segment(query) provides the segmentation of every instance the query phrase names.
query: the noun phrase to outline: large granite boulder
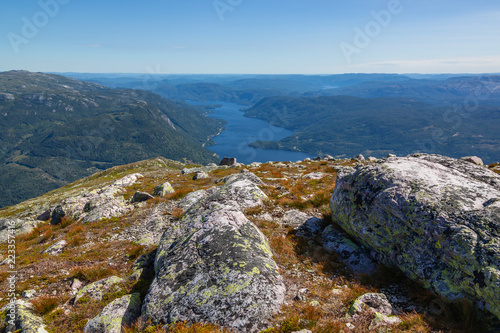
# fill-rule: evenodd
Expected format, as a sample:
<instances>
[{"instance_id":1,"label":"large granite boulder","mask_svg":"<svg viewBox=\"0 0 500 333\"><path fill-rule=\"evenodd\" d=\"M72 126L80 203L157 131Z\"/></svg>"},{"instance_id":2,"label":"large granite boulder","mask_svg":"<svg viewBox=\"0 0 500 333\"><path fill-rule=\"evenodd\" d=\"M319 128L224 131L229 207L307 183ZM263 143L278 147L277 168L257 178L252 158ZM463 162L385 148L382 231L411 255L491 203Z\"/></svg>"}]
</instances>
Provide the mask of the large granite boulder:
<instances>
[{"instance_id":1,"label":"large granite boulder","mask_svg":"<svg viewBox=\"0 0 500 333\"><path fill-rule=\"evenodd\" d=\"M468 298L500 317L500 209L500 177L487 169L468 162L435 155L418 154L402 158L391 157L378 163L351 169L343 169L339 172L335 190L330 202L334 222L364 245L373 250L373 255L384 264L398 266L407 276L422 283L433 291L452 301L462 298Z\"/></svg>"},{"instance_id":2,"label":"large granite boulder","mask_svg":"<svg viewBox=\"0 0 500 333\"><path fill-rule=\"evenodd\" d=\"M1 316L0 327L5 324L4 332L40 333L47 333L44 323L43 318L35 315L32 308L32 304L23 300L16 300L15 302L5 305L0 311Z\"/></svg>"},{"instance_id":3,"label":"large granite boulder","mask_svg":"<svg viewBox=\"0 0 500 333\"><path fill-rule=\"evenodd\" d=\"M226 183L217 193L208 196L195 203L181 220L170 225L165 232L159 245L155 262L155 278L144 301L142 311L144 317L151 319L153 323L172 323L176 321L210 322L241 332L256 332L266 327L272 315L278 311L284 299L285 291L284 283L273 260L270 248L265 237L254 224L249 221L239 209L244 206L245 200L234 201L239 193L246 197L247 191L241 188L237 191L230 188L230 184L242 184L239 180ZM255 190L255 184L249 187Z\"/></svg>"},{"instance_id":4,"label":"large granite boulder","mask_svg":"<svg viewBox=\"0 0 500 333\"><path fill-rule=\"evenodd\" d=\"M130 295L126 295L109 303L100 313L86 324L83 331L85 333L122 333L122 326L128 326L132 324L134 320L140 316L141 304L140 293L135 293Z\"/></svg>"}]
</instances>

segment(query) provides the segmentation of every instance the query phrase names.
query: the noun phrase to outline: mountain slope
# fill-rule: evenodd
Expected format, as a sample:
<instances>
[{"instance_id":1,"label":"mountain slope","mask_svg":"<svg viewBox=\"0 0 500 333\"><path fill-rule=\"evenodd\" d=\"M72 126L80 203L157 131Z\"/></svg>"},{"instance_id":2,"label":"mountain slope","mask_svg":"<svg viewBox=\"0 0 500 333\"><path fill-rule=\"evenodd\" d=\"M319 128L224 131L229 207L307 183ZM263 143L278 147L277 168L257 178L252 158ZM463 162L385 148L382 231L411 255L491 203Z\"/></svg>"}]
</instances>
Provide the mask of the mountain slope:
<instances>
[{"instance_id":1,"label":"mountain slope","mask_svg":"<svg viewBox=\"0 0 500 333\"><path fill-rule=\"evenodd\" d=\"M391 153L403 155L418 151L444 154L454 157L477 155L488 161L500 160L499 134L497 130L500 126L500 108L491 106L480 106L473 114L451 113L448 108L435 106L414 100L394 98L376 98L370 99L346 96L298 98L282 97L265 99L245 111L245 115L265 119L275 125L294 130L294 134L278 142L257 142L252 145L263 148L296 150L315 154L326 153L338 156L352 156L361 153L378 157Z\"/></svg>"},{"instance_id":2,"label":"mountain slope","mask_svg":"<svg viewBox=\"0 0 500 333\"><path fill-rule=\"evenodd\" d=\"M147 91L113 89L56 75L18 71L0 73L0 144L0 191L6 194L0 200L0 206L13 204L114 165L123 164L158 156L164 156L180 160L185 159L200 162L215 161L213 153L201 147L223 126L221 121L203 116L199 111L184 104L177 104Z\"/></svg>"}]
</instances>

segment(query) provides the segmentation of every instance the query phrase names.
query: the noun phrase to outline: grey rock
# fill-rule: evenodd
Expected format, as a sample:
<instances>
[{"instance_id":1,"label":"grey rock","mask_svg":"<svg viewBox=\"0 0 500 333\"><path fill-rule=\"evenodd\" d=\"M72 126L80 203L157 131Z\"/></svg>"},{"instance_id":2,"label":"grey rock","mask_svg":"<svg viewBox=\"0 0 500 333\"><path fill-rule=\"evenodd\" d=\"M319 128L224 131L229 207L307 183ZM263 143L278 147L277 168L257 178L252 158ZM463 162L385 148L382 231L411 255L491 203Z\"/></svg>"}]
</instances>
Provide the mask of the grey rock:
<instances>
[{"instance_id":1,"label":"grey rock","mask_svg":"<svg viewBox=\"0 0 500 333\"><path fill-rule=\"evenodd\" d=\"M16 300L15 303L9 303L0 310L0 313L5 315L5 324L4 332L37 333L47 333L44 323L43 318L36 316L33 312L31 303L21 300Z\"/></svg>"},{"instance_id":2,"label":"grey rock","mask_svg":"<svg viewBox=\"0 0 500 333\"><path fill-rule=\"evenodd\" d=\"M325 173L319 172L312 172L314 173L309 173L302 176L302 178L308 179L317 180L324 178L326 175Z\"/></svg>"},{"instance_id":3,"label":"grey rock","mask_svg":"<svg viewBox=\"0 0 500 333\"><path fill-rule=\"evenodd\" d=\"M189 209L192 205L206 197L208 195L206 190L199 190L197 191L188 193L185 197L180 200L178 204L179 207L185 210Z\"/></svg>"},{"instance_id":4,"label":"grey rock","mask_svg":"<svg viewBox=\"0 0 500 333\"><path fill-rule=\"evenodd\" d=\"M281 225L297 228L301 226L307 221L313 217L297 210L290 210L285 212L280 220Z\"/></svg>"},{"instance_id":5,"label":"grey rock","mask_svg":"<svg viewBox=\"0 0 500 333\"><path fill-rule=\"evenodd\" d=\"M378 159L374 157L368 157L368 161L370 162L374 162L378 161Z\"/></svg>"},{"instance_id":6,"label":"grey rock","mask_svg":"<svg viewBox=\"0 0 500 333\"><path fill-rule=\"evenodd\" d=\"M78 301L78 300L84 296L87 296L95 300L101 300L105 292L108 292L119 288L117 285L123 281L123 279L116 276L112 276L107 278L90 284L80 289L76 295L75 300L75 305Z\"/></svg>"},{"instance_id":7,"label":"grey rock","mask_svg":"<svg viewBox=\"0 0 500 333\"><path fill-rule=\"evenodd\" d=\"M6 219L0 218L0 243L6 242L13 237L23 233L31 232L40 222L35 220L27 219L22 219L12 218Z\"/></svg>"},{"instance_id":8,"label":"grey rock","mask_svg":"<svg viewBox=\"0 0 500 333\"><path fill-rule=\"evenodd\" d=\"M200 171L198 172L196 172L192 179L195 180L201 179L205 179L209 178L208 174L204 172Z\"/></svg>"},{"instance_id":9,"label":"grey rock","mask_svg":"<svg viewBox=\"0 0 500 333\"><path fill-rule=\"evenodd\" d=\"M42 221L46 221L50 219L51 217L52 211L53 210L49 209L47 210L38 216L37 215L36 220Z\"/></svg>"},{"instance_id":10,"label":"grey rock","mask_svg":"<svg viewBox=\"0 0 500 333\"><path fill-rule=\"evenodd\" d=\"M55 225L61 223L62 219L62 218L66 216L66 214L62 206L60 205L58 205L53 211L52 213L51 220L50 224Z\"/></svg>"},{"instance_id":11,"label":"grey rock","mask_svg":"<svg viewBox=\"0 0 500 333\"><path fill-rule=\"evenodd\" d=\"M367 252L362 249L356 244L341 232L337 230L331 225L323 230L322 239L323 246L329 253L336 253L339 255L339 259L357 275L374 273L377 269L377 265L370 257Z\"/></svg>"},{"instance_id":12,"label":"grey rock","mask_svg":"<svg viewBox=\"0 0 500 333\"><path fill-rule=\"evenodd\" d=\"M324 220L316 217L310 217L301 225L296 229L296 235L299 236L307 238L313 238L315 237L322 232L326 223Z\"/></svg>"},{"instance_id":13,"label":"grey rock","mask_svg":"<svg viewBox=\"0 0 500 333\"><path fill-rule=\"evenodd\" d=\"M310 292L308 288L302 288L300 289L299 289L295 297L294 296L294 300L304 302L308 301L307 300L307 296Z\"/></svg>"},{"instance_id":14,"label":"grey rock","mask_svg":"<svg viewBox=\"0 0 500 333\"><path fill-rule=\"evenodd\" d=\"M247 186L258 188L246 179L235 179L231 182L227 183L216 193L205 198L193 205L182 219L171 224L165 232L159 245L155 262L156 275L143 304L142 312L144 317L152 319L153 323L170 323L177 321L212 322L237 331L256 332L266 327L272 315L278 311L284 299L285 287L282 278L279 274L266 238L244 215L239 209L247 200L247 189L236 190L230 187L243 183Z\"/></svg>"},{"instance_id":15,"label":"grey rock","mask_svg":"<svg viewBox=\"0 0 500 333\"><path fill-rule=\"evenodd\" d=\"M41 253L43 254L56 255L62 253L64 248L67 244L67 241L65 240L61 240L57 242L50 246Z\"/></svg>"},{"instance_id":16,"label":"grey rock","mask_svg":"<svg viewBox=\"0 0 500 333\"><path fill-rule=\"evenodd\" d=\"M336 159L332 156L327 154L328 155L324 155L324 159L330 161L332 161Z\"/></svg>"},{"instance_id":17,"label":"grey rock","mask_svg":"<svg viewBox=\"0 0 500 333\"><path fill-rule=\"evenodd\" d=\"M294 333L312 333L312 331L305 329L301 329L303 330L291 332Z\"/></svg>"},{"instance_id":18,"label":"grey rock","mask_svg":"<svg viewBox=\"0 0 500 333\"><path fill-rule=\"evenodd\" d=\"M365 157L361 154L358 155L353 158L360 161L365 161Z\"/></svg>"},{"instance_id":19,"label":"grey rock","mask_svg":"<svg viewBox=\"0 0 500 333\"><path fill-rule=\"evenodd\" d=\"M379 293L366 293L356 299L354 303L350 308L347 315L348 317L352 317L363 312L367 310L385 315L387 316L392 315L392 306L387 298L385 294Z\"/></svg>"},{"instance_id":20,"label":"grey rock","mask_svg":"<svg viewBox=\"0 0 500 333\"><path fill-rule=\"evenodd\" d=\"M398 157L394 154L389 154L391 153L387 154L388 155L385 157L390 158Z\"/></svg>"},{"instance_id":21,"label":"grey rock","mask_svg":"<svg viewBox=\"0 0 500 333\"><path fill-rule=\"evenodd\" d=\"M382 163L360 166L353 172L339 172L335 190L330 203L333 219L351 236L373 251L378 261L390 266L397 266L411 279L418 281L431 290L452 301L467 298L486 304L485 308L500 318L500 300L496 295L500 294L500 242L500 202L491 202L491 198L500 198L500 177L486 168L468 162L436 155L421 154L417 157L391 158Z\"/></svg>"},{"instance_id":22,"label":"grey rock","mask_svg":"<svg viewBox=\"0 0 500 333\"><path fill-rule=\"evenodd\" d=\"M157 197L162 197L175 192L175 190L169 182L165 182L165 183L156 186L154 190L153 195Z\"/></svg>"},{"instance_id":23,"label":"grey rock","mask_svg":"<svg viewBox=\"0 0 500 333\"><path fill-rule=\"evenodd\" d=\"M237 162L236 158L234 158L224 157L220 163L219 165L222 166L231 166L237 163Z\"/></svg>"},{"instance_id":24,"label":"grey rock","mask_svg":"<svg viewBox=\"0 0 500 333\"><path fill-rule=\"evenodd\" d=\"M465 156L467 157L462 157L460 160L466 161L480 166L483 166L484 164L481 158L480 158L476 156Z\"/></svg>"},{"instance_id":25,"label":"grey rock","mask_svg":"<svg viewBox=\"0 0 500 333\"><path fill-rule=\"evenodd\" d=\"M140 315L141 311L141 301L139 292L130 295L126 295L113 301L104 307L104 309L95 317L86 324L83 331L85 333L121 333L123 326L132 324Z\"/></svg>"},{"instance_id":26,"label":"grey rock","mask_svg":"<svg viewBox=\"0 0 500 333\"><path fill-rule=\"evenodd\" d=\"M311 160L311 158L306 158L305 157L304 162L310 162Z\"/></svg>"},{"instance_id":27,"label":"grey rock","mask_svg":"<svg viewBox=\"0 0 500 333\"><path fill-rule=\"evenodd\" d=\"M33 298L36 292L35 290L31 289L29 290L25 290L21 293L21 297L24 298Z\"/></svg>"},{"instance_id":28,"label":"grey rock","mask_svg":"<svg viewBox=\"0 0 500 333\"><path fill-rule=\"evenodd\" d=\"M138 191L136 192L135 192L133 197L131 201L133 203L138 203L146 201L154 198L153 196L148 193L139 191Z\"/></svg>"},{"instance_id":29,"label":"grey rock","mask_svg":"<svg viewBox=\"0 0 500 333\"><path fill-rule=\"evenodd\" d=\"M221 187L216 187L212 188L212 191L205 200L212 201L216 201L221 203L232 202L240 209L248 208L263 205L263 202L269 200L268 196L257 186L263 183L255 174L248 172L250 173L239 173L231 176L225 180L225 184Z\"/></svg>"}]
</instances>

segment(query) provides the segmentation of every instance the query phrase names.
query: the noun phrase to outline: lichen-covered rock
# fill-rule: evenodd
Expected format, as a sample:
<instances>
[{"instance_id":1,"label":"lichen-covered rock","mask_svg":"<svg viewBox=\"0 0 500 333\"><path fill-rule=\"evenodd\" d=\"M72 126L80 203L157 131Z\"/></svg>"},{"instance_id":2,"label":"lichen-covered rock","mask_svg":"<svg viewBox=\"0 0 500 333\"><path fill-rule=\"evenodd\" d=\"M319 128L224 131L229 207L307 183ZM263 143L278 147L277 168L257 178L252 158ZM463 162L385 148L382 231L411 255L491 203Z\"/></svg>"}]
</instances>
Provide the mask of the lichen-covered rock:
<instances>
[{"instance_id":1,"label":"lichen-covered rock","mask_svg":"<svg viewBox=\"0 0 500 333\"><path fill-rule=\"evenodd\" d=\"M169 182L166 182L162 184L156 186L154 190L153 195L157 197L162 197L175 192L174 188L172 186Z\"/></svg>"},{"instance_id":2,"label":"lichen-covered rock","mask_svg":"<svg viewBox=\"0 0 500 333\"><path fill-rule=\"evenodd\" d=\"M377 265L367 253L345 235L330 225L322 232L322 240L323 246L329 253L336 253L339 255L339 259L356 274L365 274L374 273L377 269Z\"/></svg>"},{"instance_id":3,"label":"lichen-covered rock","mask_svg":"<svg viewBox=\"0 0 500 333\"><path fill-rule=\"evenodd\" d=\"M204 198L208 196L208 195L206 190L199 190L197 191L188 193L186 196L179 201L178 206L183 209L186 210L188 209L197 202L201 201Z\"/></svg>"},{"instance_id":4,"label":"lichen-covered rock","mask_svg":"<svg viewBox=\"0 0 500 333\"><path fill-rule=\"evenodd\" d=\"M132 324L140 315L141 311L141 301L139 292L130 295L126 295L109 303L100 313L86 324L84 328L84 333L121 333L123 326Z\"/></svg>"},{"instance_id":5,"label":"lichen-covered rock","mask_svg":"<svg viewBox=\"0 0 500 333\"><path fill-rule=\"evenodd\" d=\"M169 226L163 236L158 249L155 264L156 275L146 297L142 310L145 317L151 318L154 323L171 323L177 321L212 322L242 332L256 332L265 327L273 313L277 312L284 299L285 289L283 281L273 260L269 246L265 237L244 215L239 209L242 205L226 198L236 198L238 194L247 195L246 190L236 191L223 187L216 193L201 200L191 207L183 218ZM230 184L224 184L229 186L240 183L236 180Z\"/></svg>"},{"instance_id":6,"label":"lichen-covered rock","mask_svg":"<svg viewBox=\"0 0 500 333\"><path fill-rule=\"evenodd\" d=\"M113 183L102 188L64 199L60 205L66 215L75 220L80 220L85 223L95 222L107 218L111 218L120 216L131 210L132 206L125 201L122 194L125 191L124 188L130 186L143 176L137 172L126 176L113 182Z\"/></svg>"},{"instance_id":7,"label":"lichen-covered rock","mask_svg":"<svg viewBox=\"0 0 500 333\"><path fill-rule=\"evenodd\" d=\"M65 240L61 240L57 242L50 246L41 253L43 254L56 255L62 252L64 248L67 244L67 241Z\"/></svg>"},{"instance_id":8,"label":"lichen-covered rock","mask_svg":"<svg viewBox=\"0 0 500 333\"><path fill-rule=\"evenodd\" d=\"M75 304L83 297L89 297L95 300L101 300L105 292L109 292L118 288L117 284L123 282L123 279L116 276L112 276L107 278L90 284L86 286L79 290L75 297Z\"/></svg>"},{"instance_id":9,"label":"lichen-covered rock","mask_svg":"<svg viewBox=\"0 0 500 333\"><path fill-rule=\"evenodd\" d=\"M148 200L153 199L153 196L148 193L138 191L136 192L135 192L133 197L131 201L133 203L138 203L143 202Z\"/></svg>"},{"instance_id":10,"label":"lichen-covered rock","mask_svg":"<svg viewBox=\"0 0 500 333\"><path fill-rule=\"evenodd\" d=\"M484 164L481 158L480 158L476 156L464 156L466 157L462 157L461 160L465 161L481 166L485 165Z\"/></svg>"},{"instance_id":11,"label":"lichen-covered rock","mask_svg":"<svg viewBox=\"0 0 500 333\"><path fill-rule=\"evenodd\" d=\"M399 317L392 315L392 306L384 293L367 293L357 298L352 306L350 307L346 316L348 318L355 318L363 313L367 311L373 312L375 316L371 322L369 328L371 330L381 326L394 325L402 322Z\"/></svg>"},{"instance_id":12,"label":"lichen-covered rock","mask_svg":"<svg viewBox=\"0 0 500 333\"><path fill-rule=\"evenodd\" d=\"M500 201L491 200L500 197L500 177L486 168L468 162L435 155L419 154L402 158L391 157L382 162L365 166L360 166L353 172L340 171L330 204L334 221L352 236L368 247L376 251L377 259L386 264L397 266L408 276L450 300L470 298L500 317L500 221Z\"/></svg>"},{"instance_id":13,"label":"lichen-covered rock","mask_svg":"<svg viewBox=\"0 0 500 333\"><path fill-rule=\"evenodd\" d=\"M23 233L29 232L41 222L29 219L22 219L12 218L8 219L0 218L0 243L8 242L9 236L13 237Z\"/></svg>"},{"instance_id":14,"label":"lichen-covered rock","mask_svg":"<svg viewBox=\"0 0 500 333\"><path fill-rule=\"evenodd\" d=\"M0 311L2 315L1 317L5 319L6 326L3 332L39 333L47 333L43 320L43 318L36 316L33 312L31 303L21 300L16 300L15 303L10 303L3 307Z\"/></svg>"},{"instance_id":15,"label":"lichen-covered rock","mask_svg":"<svg viewBox=\"0 0 500 333\"><path fill-rule=\"evenodd\" d=\"M201 179L205 179L209 178L208 174L202 171L200 171L195 173L192 179L195 180Z\"/></svg>"},{"instance_id":16,"label":"lichen-covered rock","mask_svg":"<svg viewBox=\"0 0 500 333\"><path fill-rule=\"evenodd\" d=\"M317 180L324 178L326 175L325 173L319 172L311 172L313 173L309 173L302 176L302 178L306 179Z\"/></svg>"},{"instance_id":17,"label":"lichen-covered rock","mask_svg":"<svg viewBox=\"0 0 500 333\"><path fill-rule=\"evenodd\" d=\"M262 184L262 182L255 174L248 172L250 173L241 173L233 175L225 179L225 183L222 187L213 189L205 200L212 201L216 201L222 203L228 202L230 201L236 204L239 209L248 208L263 205L263 201L269 200L268 196L257 186Z\"/></svg>"}]
</instances>

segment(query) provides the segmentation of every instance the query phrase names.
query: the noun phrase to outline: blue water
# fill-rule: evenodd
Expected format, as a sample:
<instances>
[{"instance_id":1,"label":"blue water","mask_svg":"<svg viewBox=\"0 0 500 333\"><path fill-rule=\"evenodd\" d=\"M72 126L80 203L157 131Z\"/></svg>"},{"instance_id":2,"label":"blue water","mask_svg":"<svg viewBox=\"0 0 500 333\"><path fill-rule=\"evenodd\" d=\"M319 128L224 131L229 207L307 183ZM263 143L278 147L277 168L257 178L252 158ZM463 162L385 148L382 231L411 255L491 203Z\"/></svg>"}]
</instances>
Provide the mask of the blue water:
<instances>
[{"instance_id":1,"label":"blue water","mask_svg":"<svg viewBox=\"0 0 500 333\"><path fill-rule=\"evenodd\" d=\"M216 101L212 101L204 103L199 102L187 101L189 103L195 105L212 104L222 105L222 107L213 110L213 113L208 116L225 120L227 123L221 134L211 139L217 144L207 147L221 157L236 157L238 162L249 164L253 162L284 161L293 161L302 160L313 155L300 152L294 152L283 150L271 150L251 148L247 145L256 141L275 141L280 140L294 133L289 130L274 126L263 120L245 117L241 109L247 108L247 106L230 103Z\"/></svg>"}]
</instances>

